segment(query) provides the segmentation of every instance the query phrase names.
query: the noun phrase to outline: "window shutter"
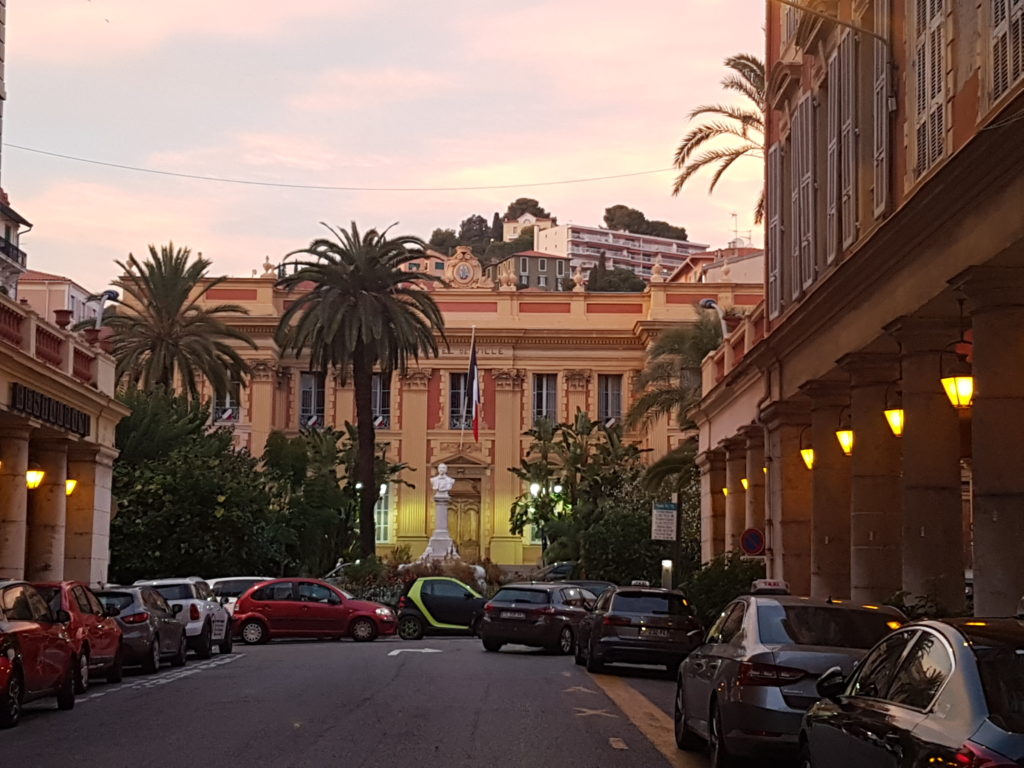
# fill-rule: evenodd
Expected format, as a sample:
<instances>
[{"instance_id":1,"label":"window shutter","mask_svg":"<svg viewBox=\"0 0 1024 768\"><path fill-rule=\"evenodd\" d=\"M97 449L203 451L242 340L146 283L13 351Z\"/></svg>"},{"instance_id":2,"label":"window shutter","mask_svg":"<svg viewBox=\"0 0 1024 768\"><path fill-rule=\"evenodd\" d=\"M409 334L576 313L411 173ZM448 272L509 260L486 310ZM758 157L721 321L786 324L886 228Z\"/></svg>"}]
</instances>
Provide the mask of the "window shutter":
<instances>
[{"instance_id":1,"label":"window shutter","mask_svg":"<svg viewBox=\"0 0 1024 768\"><path fill-rule=\"evenodd\" d=\"M768 193L766 202L768 218L767 258L768 266L767 280L768 284L768 310L770 318L778 316L781 311L781 304L779 274L779 260L782 244L780 215L781 197L781 173L780 150L779 145L773 145L768 149L767 180Z\"/></svg>"},{"instance_id":2,"label":"window shutter","mask_svg":"<svg viewBox=\"0 0 1024 768\"><path fill-rule=\"evenodd\" d=\"M801 173L799 181L800 233L800 268L804 288L809 287L815 280L816 246L815 230L816 226L816 213L814 181L815 173L815 132L814 107L812 98L808 95L798 107L798 119L801 125Z\"/></svg>"},{"instance_id":3,"label":"window shutter","mask_svg":"<svg viewBox=\"0 0 1024 768\"><path fill-rule=\"evenodd\" d=\"M1024 77L1024 0L1013 0L1010 19L1010 80L1015 83Z\"/></svg>"},{"instance_id":4,"label":"window shutter","mask_svg":"<svg viewBox=\"0 0 1024 768\"><path fill-rule=\"evenodd\" d=\"M841 74L840 78L841 88L841 137L840 141L841 185L840 214L841 240L844 248L851 246L857 236L857 147L856 124L856 60L853 35L847 31L840 43L839 55Z\"/></svg>"},{"instance_id":5,"label":"window shutter","mask_svg":"<svg viewBox=\"0 0 1024 768\"><path fill-rule=\"evenodd\" d=\"M945 153L945 0L918 0L916 8L915 80L916 84L915 111L916 174L920 176L929 170Z\"/></svg>"},{"instance_id":6,"label":"window shutter","mask_svg":"<svg viewBox=\"0 0 1024 768\"><path fill-rule=\"evenodd\" d=\"M880 217L884 214L888 201L889 165L888 149L889 143L888 78L888 53L885 45L879 41L874 42L873 127L873 212L876 218ZM888 39L889 33L889 0L875 0L874 25L875 32Z\"/></svg>"},{"instance_id":7,"label":"window shutter","mask_svg":"<svg viewBox=\"0 0 1024 768\"><path fill-rule=\"evenodd\" d=\"M802 175L803 143L804 137L798 109L791 117L789 179L790 187L789 192L790 202L788 263L790 283L790 296L796 298L801 294L802 285L800 255L802 235L800 212L800 183Z\"/></svg>"},{"instance_id":8,"label":"window shutter","mask_svg":"<svg viewBox=\"0 0 1024 768\"><path fill-rule=\"evenodd\" d=\"M839 234L838 225L839 169L840 103L840 75L838 54L833 53L828 62L827 97L827 152L826 161L827 171L825 211L826 215L825 248L826 262L830 264L835 260L838 253Z\"/></svg>"}]
</instances>

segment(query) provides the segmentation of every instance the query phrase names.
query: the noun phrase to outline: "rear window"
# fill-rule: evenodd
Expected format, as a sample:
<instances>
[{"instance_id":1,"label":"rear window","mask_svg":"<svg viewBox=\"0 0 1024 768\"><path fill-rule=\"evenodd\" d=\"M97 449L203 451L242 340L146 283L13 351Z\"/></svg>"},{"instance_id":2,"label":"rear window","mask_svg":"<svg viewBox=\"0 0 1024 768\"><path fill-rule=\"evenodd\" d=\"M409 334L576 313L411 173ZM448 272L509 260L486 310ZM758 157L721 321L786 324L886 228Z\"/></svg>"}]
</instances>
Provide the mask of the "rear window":
<instances>
[{"instance_id":1,"label":"rear window","mask_svg":"<svg viewBox=\"0 0 1024 768\"><path fill-rule=\"evenodd\" d=\"M766 645L788 644L863 649L869 649L902 623L891 615L875 611L804 605L783 605L768 602L757 605L759 634L761 642Z\"/></svg>"},{"instance_id":2,"label":"rear window","mask_svg":"<svg viewBox=\"0 0 1024 768\"><path fill-rule=\"evenodd\" d=\"M535 604L549 604L549 592L546 590L541 590L510 588L500 589L493 599L496 602L513 602Z\"/></svg>"},{"instance_id":3,"label":"rear window","mask_svg":"<svg viewBox=\"0 0 1024 768\"><path fill-rule=\"evenodd\" d=\"M235 579L225 581L217 582L212 588L214 596L219 597L228 597L235 598L239 597L252 586L262 583L265 579Z\"/></svg>"},{"instance_id":4,"label":"rear window","mask_svg":"<svg viewBox=\"0 0 1024 768\"><path fill-rule=\"evenodd\" d=\"M102 592L95 594L105 608L115 607L120 612L124 611L134 603L134 597L131 593L115 592Z\"/></svg>"},{"instance_id":5,"label":"rear window","mask_svg":"<svg viewBox=\"0 0 1024 768\"><path fill-rule=\"evenodd\" d=\"M1015 631L1004 626L995 628L981 636L971 632L971 637L985 696L993 723L1004 730L1016 733L1024 733L1024 627Z\"/></svg>"},{"instance_id":6,"label":"rear window","mask_svg":"<svg viewBox=\"0 0 1024 768\"><path fill-rule=\"evenodd\" d=\"M194 599L193 588L191 584L174 584L172 585L153 585L153 589L161 595L167 600L189 600Z\"/></svg>"},{"instance_id":7,"label":"rear window","mask_svg":"<svg viewBox=\"0 0 1024 768\"><path fill-rule=\"evenodd\" d=\"M678 595L650 593L644 592L619 592L612 597L611 611L617 612L655 615L689 616L693 612L682 597Z\"/></svg>"}]
</instances>

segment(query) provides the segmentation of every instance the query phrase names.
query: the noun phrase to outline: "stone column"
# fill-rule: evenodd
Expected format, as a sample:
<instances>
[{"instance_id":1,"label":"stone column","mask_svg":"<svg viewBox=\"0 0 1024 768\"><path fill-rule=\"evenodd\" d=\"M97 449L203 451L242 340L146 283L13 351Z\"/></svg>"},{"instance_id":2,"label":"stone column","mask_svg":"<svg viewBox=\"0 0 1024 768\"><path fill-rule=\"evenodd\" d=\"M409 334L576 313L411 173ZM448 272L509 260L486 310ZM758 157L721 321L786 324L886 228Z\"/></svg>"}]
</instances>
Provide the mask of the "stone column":
<instances>
[{"instance_id":1,"label":"stone column","mask_svg":"<svg viewBox=\"0 0 1024 768\"><path fill-rule=\"evenodd\" d=\"M802 403L779 402L769 406L761 413L761 420L766 426L766 458L768 469L768 492L766 531L766 552L769 576L787 580L794 595L808 595L810 590L811 476L800 456L800 433L809 423L809 406Z\"/></svg>"},{"instance_id":2,"label":"stone column","mask_svg":"<svg viewBox=\"0 0 1024 768\"><path fill-rule=\"evenodd\" d=\"M757 529L763 532L765 524L765 475L764 428L759 425L752 425L739 430L746 440L746 477L748 481L745 497L744 527Z\"/></svg>"},{"instance_id":3,"label":"stone column","mask_svg":"<svg viewBox=\"0 0 1024 768\"><path fill-rule=\"evenodd\" d=\"M725 536L725 496L721 493L726 481L725 466L725 453L720 448L697 454L696 462L700 471L701 506L701 562L706 563L724 552Z\"/></svg>"},{"instance_id":4,"label":"stone column","mask_svg":"<svg viewBox=\"0 0 1024 768\"><path fill-rule=\"evenodd\" d=\"M975 613L979 616L1015 615L1018 602L1024 594L1024 559L1021 549L1024 538L1024 331L1024 268L984 266L970 269L951 282L967 296L973 334L974 399L972 409L972 453L974 500L974 587Z\"/></svg>"},{"instance_id":5,"label":"stone column","mask_svg":"<svg viewBox=\"0 0 1024 768\"><path fill-rule=\"evenodd\" d=\"M109 533L111 513L112 465L116 454L114 450L97 446L71 446L68 456L68 477L77 481L74 491L66 500L67 515L66 520L64 558L64 578L78 580L88 584L107 582L110 553L110 540Z\"/></svg>"},{"instance_id":6,"label":"stone column","mask_svg":"<svg viewBox=\"0 0 1024 768\"><path fill-rule=\"evenodd\" d=\"M27 499L26 474L29 458L29 427L4 427L0 432L0 579L23 579L25 574L25 558L27 531Z\"/></svg>"},{"instance_id":7,"label":"stone column","mask_svg":"<svg viewBox=\"0 0 1024 768\"><path fill-rule=\"evenodd\" d=\"M592 379L592 371L585 369L572 369L564 372L565 392L565 405L564 418L569 423L573 423L577 409L588 412L587 399L589 385Z\"/></svg>"},{"instance_id":8,"label":"stone column","mask_svg":"<svg viewBox=\"0 0 1024 768\"><path fill-rule=\"evenodd\" d=\"M34 581L54 581L63 579L66 517L67 440L40 440L32 442L30 453L33 461L46 473L41 485L29 493L28 531L26 553L25 578Z\"/></svg>"},{"instance_id":9,"label":"stone column","mask_svg":"<svg viewBox=\"0 0 1024 768\"><path fill-rule=\"evenodd\" d=\"M739 436L726 440L723 444L726 454L725 475L726 473L725 487L728 491L725 500L724 545L725 551L738 551L740 547L739 539L744 529L746 512L745 491L740 480L746 478L747 465L746 456L746 440Z\"/></svg>"},{"instance_id":10,"label":"stone column","mask_svg":"<svg viewBox=\"0 0 1024 768\"><path fill-rule=\"evenodd\" d=\"M400 377L401 397L401 412L399 416L406 438L402 440L400 460L408 464L413 469L407 470L405 478L416 488L398 485L396 532L396 544L409 546L414 554L421 551L428 543L427 526L427 501L430 495L431 469L428 462L428 387L432 373L432 369L410 369Z\"/></svg>"},{"instance_id":11,"label":"stone column","mask_svg":"<svg viewBox=\"0 0 1024 768\"><path fill-rule=\"evenodd\" d=\"M493 371L496 391L494 458L493 536L490 542L490 559L496 564L517 564L522 562L523 537L510 533L510 512L513 502L522 492L519 479L505 469L518 465L521 457L521 418L523 411L523 394L522 390L525 374L520 369L502 369Z\"/></svg>"},{"instance_id":12,"label":"stone column","mask_svg":"<svg viewBox=\"0 0 1024 768\"><path fill-rule=\"evenodd\" d=\"M812 491L811 562L811 596L824 598L831 597L849 599L851 592L850 578L851 558L851 505L850 496L851 474L851 458L844 454L835 436L843 409L849 407L850 392L849 383L844 381L819 380L810 382L802 388L811 399L811 423L806 444L814 449L814 465L811 473Z\"/></svg>"},{"instance_id":13,"label":"stone column","mask_svg":"<svg viewBox=\"0 0 1024 768\"><path fill-rule=\"evenodd\" d=\"M900 476L901 455L899 441L891 431L884 416L886 388L898 378L898 360L895 355L858 353L846 356L838 362L851 376L850 424L854 432L851 487L851 599L856 602L878 603L890 597L902 588L901 544L902 532L902 490Z\"/></svg>"},{"instance_id":14,"label":"stone column","mask_svg":"<svg viewBox=\"0 0 1024 768\"><path fill-rule=\"evenodd\" d=\"M252 364L252 371L249 384L248 411L251 428L251 442L250 449L253 455L258 457L262 455L270 432L274 429L275 395L276 372L272 363L268 361L259 361Z\"/></svg>"},{"instance_id":15,"label":"stone column","mask_svg":"<svg viewBox=\"0 0 1024 768\"><path fill-rule=\"evenodd\" d=\"M954 321L904 317L886 328L902 345L901 405L904 411L904 429L902 439L902 588L916 598L931 596L945 610L957 616L964 608L964 520L961 483L959 415L950 403L939 381L941 351L958 337L958 327Z\"/></svg>"}]
</instances>

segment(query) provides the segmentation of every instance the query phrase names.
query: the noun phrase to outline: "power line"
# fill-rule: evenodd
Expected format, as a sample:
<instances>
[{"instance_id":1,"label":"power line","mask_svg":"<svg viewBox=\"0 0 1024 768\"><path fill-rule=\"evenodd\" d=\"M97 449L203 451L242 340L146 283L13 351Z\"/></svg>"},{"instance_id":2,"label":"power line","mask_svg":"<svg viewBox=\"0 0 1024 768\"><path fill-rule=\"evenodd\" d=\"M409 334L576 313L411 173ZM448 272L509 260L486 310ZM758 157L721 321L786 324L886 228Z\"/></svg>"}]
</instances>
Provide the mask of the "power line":
<instances>
[{"instance_id":1,"label":"power line","mask_svg":"<svg viewBox=\"0 0 1024 768\"><path fill-rule=\"evenodd\" d=\"M586 183L664 173L676 169L666 168L619 174L561 180L511 184L444 187L373 187L305 184L261 181L257 180L192 174L130 165L76 156L5 142L3 147L60 159L134 172L202 181L276 188L331 191L386 192L433 192L498 190Z\"/></svg>"}]
</instances>

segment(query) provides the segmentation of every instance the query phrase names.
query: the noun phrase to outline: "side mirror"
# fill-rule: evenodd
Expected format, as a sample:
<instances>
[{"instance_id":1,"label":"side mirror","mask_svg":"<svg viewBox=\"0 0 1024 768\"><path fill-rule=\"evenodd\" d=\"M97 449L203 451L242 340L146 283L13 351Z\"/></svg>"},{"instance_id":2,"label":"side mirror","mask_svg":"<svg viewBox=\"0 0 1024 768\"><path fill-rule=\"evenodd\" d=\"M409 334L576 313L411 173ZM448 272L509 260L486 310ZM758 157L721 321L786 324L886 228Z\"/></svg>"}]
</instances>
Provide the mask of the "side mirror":
<instances>
[{"instance_id":1,"label":"side mirror","mask_svg":"<svg viewBox=\"0 0 1024 768\"><path fill-rule=\"evenodd\" d=\"M816 691L820 697L832 701L836 701L846 688L847 680L840 667L836 666L828 670L819 677L816 683Z\"/></svg>"},{"instance_id":2,"label":"side mirror","mask_svg":"<svg viewBox=\"0 0 1024 768\"><path fill-rule=\"evenodd\" d=\"M172 605L172 610L173 614L177 616L179 614L183 611L184 606L178 604Z\"/></svg>"},{"instance_id":3,"label":"side mirror","mask_svg":"<svg viewBox=\"0 0 1024 768\"><path fill-rule=\"evenodd\" d=\"M111 618L115 618L119 616L120 612L118 608L114 605L110 605L105 607L103 614L106 617Z\"/></svg>"},{"instance_id":4,"label":"side mirror","mask_svg":"<svg viewBox=\"0 0 1024 768\"><path fill-rule=\"evenodd\" d=\"M61 609L53 612L53 618L55 623L65 624L71 622L71 617L69 613L65 610Z\"/></svg>"}]
</instances>

